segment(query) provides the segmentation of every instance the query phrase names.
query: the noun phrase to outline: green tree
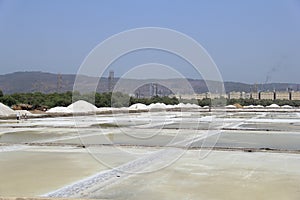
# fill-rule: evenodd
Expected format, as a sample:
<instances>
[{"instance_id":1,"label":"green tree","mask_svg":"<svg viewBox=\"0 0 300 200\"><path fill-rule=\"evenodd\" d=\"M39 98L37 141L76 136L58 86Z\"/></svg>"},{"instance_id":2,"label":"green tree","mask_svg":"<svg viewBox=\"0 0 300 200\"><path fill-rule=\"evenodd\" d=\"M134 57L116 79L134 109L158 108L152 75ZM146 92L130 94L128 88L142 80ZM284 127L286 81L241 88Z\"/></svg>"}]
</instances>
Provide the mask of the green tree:
<instances>
[{"instance_id":1,"label":"green tree","mask_svg":"<svg viewBox=\"0 0 300 200\"><path fill-rule=\"evenodd\" d=\"M198 105L203 107L204 106L211 106L211 99L209 98L204 98L204 99L197 101L199 102Z\"/></svg>"},{"instance_id":2,"label":"green tree","mask_svg":"<svg viewBox=\"0 0 300 200\"><path fill-rule=\"evenodd\" d=\"M9 95L5 95L1 97L0 100L2 103L10 107L16 104L17 103L16 99L15 99Z\"/></svg>"}]
</instances>

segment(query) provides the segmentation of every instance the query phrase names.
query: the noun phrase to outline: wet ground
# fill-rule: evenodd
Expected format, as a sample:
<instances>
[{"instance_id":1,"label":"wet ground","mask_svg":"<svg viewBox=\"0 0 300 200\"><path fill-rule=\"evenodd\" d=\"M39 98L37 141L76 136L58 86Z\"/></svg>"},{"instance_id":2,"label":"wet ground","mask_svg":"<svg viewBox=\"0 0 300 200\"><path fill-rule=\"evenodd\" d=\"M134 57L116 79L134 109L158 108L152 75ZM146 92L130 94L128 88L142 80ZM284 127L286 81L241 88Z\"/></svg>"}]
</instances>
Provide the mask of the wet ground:
<instances>
[{"instance_id":1,"label":"wet ground","mask_svg":"<svg viewBox=\"0 0 300 200\"><path fill-rule=\"evenodd\" d=\"M171 165L161 170L152 173L132 176L113 185L91 193L85 196L92 198L115 199L250 199L299 199L300 195L300 190L299 186L300 178L300 173L299 169L300 163L300 159L299 155L274 154L270 153L254 153L213 151L204 159L199 159L199 151L190 150L183 155L184 156Z\"/></svg>"},{"instance_id":2,"label":"wet ground","mask_svg":"<svg viewBox=\"0 0 300 200\"><path fill-rule=\"evenodd\" d=\"M66 185L88 176L90 176L97 171L107 169L100 165L92 158L88 154L73 148L64 149L59 152L57 148L53 149L39 148L40 149L35 149L19 151L15 151L0 153L0 175L1 173L0 182L1 180L0 192L1 196L37 196L50 191L48 190L55 190Z\"/></svg>"},{"instance_id":3,"label":"wet ground","mask_svg":"<svg viewBox=\"0 0 300 200\"><path fill-rule=\"evenodd\" d=\"M300 183L300 115L296 112L235 112L225 113L193 112L189 112L163 112L120 114L110 115L92 115L72 117L42 118L30 119L26 121L0 120L0 182L5 184L0 184L0 196L33 196L80 197L114 199L241 199L300 199ZM247 148L255 151L247 151L243 152Z\"/></svg>"}]
</instances>

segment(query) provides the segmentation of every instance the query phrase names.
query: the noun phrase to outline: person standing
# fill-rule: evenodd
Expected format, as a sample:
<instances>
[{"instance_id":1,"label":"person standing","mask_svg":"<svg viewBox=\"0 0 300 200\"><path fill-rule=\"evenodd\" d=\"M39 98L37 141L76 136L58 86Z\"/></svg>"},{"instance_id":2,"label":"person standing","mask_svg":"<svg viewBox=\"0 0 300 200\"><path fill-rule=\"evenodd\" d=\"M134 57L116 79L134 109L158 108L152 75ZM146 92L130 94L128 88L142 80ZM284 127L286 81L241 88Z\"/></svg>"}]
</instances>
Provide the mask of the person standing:
<instances>
[{"instance_id":1,"label":"person standing","mask_svg":"<svg viewBox=\"0 0 300 200\"><path fill-rule=\"evenodd\" d=\"M20 120L20 115L19 111L16 115L16 119L19 120Z\"/></svg>"}]
</instances>

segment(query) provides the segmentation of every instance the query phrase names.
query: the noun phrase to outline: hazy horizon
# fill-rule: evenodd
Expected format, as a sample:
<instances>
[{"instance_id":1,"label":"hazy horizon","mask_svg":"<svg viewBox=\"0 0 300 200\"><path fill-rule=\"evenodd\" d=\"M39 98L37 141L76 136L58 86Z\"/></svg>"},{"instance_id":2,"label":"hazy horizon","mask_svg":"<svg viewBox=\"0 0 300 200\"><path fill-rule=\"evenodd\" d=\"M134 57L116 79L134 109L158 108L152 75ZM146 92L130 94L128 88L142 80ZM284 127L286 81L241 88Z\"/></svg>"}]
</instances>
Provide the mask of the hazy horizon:
<instances>
[{"instance_id":1,"label":"hazy horizon","mask_svg":"<svg viewBox=\"0 0 300 200\"><path fill-rule=\"evenodd\" d=\"M270 84L293 84L300 85L300 82L275 82L263 83L255 82L257 83L246 82L231 80L223 80L223 81L228 83L229 82L233 82L251 85L255 85L255 84L259 85ZM56 75L77 75L74 73L58 73L46 71L28 71L24 70L26 71L19 71L11 72L3 74L0 74L0 76L3 76L16 73L48 73ZM125 78L123 79L141 80L149 80L153 78L146 79L136 78ZM183 77L187 79L199 80L203 80L205 79L199 78L197 78ZM175 78L165 78L167 79L161 78L156 78L154 79L158 80L177 79ZM100 78L107 78L109 77L108 74L105 74L105 75ZM119 76L115 76L116 80L117 79L121 78ZM99 77L91 76L89 77L93 78L97 78ZM206 79L205 81L207 81Z\"/></svg>"}]
</instances>

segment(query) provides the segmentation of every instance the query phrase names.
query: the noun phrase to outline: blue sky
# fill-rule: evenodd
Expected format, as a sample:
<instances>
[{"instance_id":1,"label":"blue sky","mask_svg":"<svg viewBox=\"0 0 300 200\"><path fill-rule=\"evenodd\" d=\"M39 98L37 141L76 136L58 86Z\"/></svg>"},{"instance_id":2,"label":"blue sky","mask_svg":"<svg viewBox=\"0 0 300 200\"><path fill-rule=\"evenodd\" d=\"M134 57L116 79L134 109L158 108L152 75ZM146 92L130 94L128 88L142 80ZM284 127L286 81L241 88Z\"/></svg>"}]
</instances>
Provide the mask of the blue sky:
<instances>
[{"instance_id":1,"label":"blue sky","mask_svg":"<svg viewBox=\"0 0 300 200\"><path fill-rule=\"evenodd\" d=\"M300 0L209 0L205 1L197 0L180 1L152 0L147 1L139 0L85 0L0 0L0 74L4 74L19 71L43 71L57 73L76 73L80 65L89 52L99 43L114 34L133 28L153 26L173 29L188 35L193 38L205 48L218 66L224 80L229 81L237 81L249 83L282 82L300 83ZM182 68L186 77L197 78L193 71L183 64ZM120 75L129 69L124 68L115 71L116 75Z\"/></svg>"}]
</instances>

